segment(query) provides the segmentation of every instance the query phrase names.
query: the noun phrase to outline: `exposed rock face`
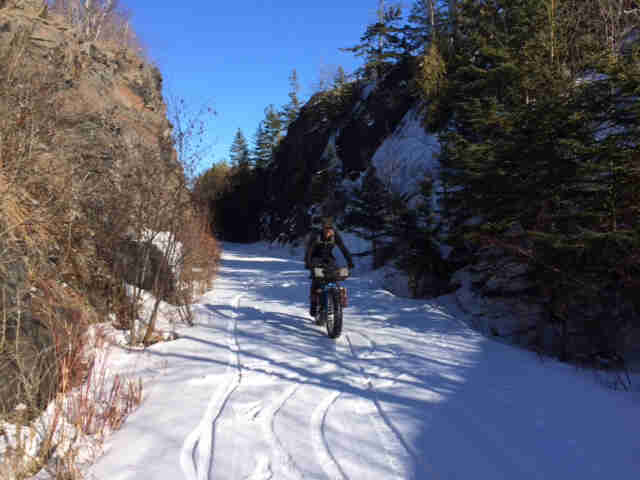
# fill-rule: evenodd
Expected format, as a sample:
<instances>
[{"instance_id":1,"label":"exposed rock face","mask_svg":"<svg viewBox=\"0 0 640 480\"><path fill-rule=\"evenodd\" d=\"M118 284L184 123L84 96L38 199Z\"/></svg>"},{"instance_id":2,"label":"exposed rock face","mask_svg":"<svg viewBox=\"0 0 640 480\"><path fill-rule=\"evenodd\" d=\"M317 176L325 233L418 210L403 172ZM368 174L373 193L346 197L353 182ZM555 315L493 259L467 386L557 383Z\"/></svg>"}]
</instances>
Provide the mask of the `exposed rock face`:
<instances>
[{"instance_id":1,"label":"exposed rock face","mask_svg":"<svg viewBox=\"0 0 640 480\"><path fill-rule=\"evenodd\" d=\"M373 155L386 137L392 134L409 109L414 105L415 101L409 89L409 83L414 67L412 60L408 60L395 66L373 90L367 98L358 105L356 111L348 118L348 122L340 130L336 140L336 144L346 172L362 172L369 167Z\"/></svg>"},{"instance_id":2,"label":"exposed rock face","mask_svg":"<svg viewBox=\"0 0 640 480\"><path fill-rule=\"evenodd\" d=\"M634 50L640 46L640 27L636 26L628 30L622 37L620 44L620 52L622 56L629 58L631 57Z\"/></svg>"},{"instance_id":3,"label":"exposed rock face","mask_svg":"<svg viewBox=\"0 0 640 480\"><path fill-rule=\"evenodd\" d=\"M115 268L116 246L126 238L137 212L133 203L144 204L147 186L170 181L180 174L162 94L162 79L158 70L133 51L106 43L81 41L77 29L67 24L62 17L48 10L46 2L39 0L0 0L0 118L0 185L22 203L19 213L0 210L3 215L17 215L12 245L0 245L3 252L14 249L13 259L0 267L0 293L5 292L3 311L10 313L4 327L7 343L19 339L26 364L33 365L44 358L41 352L51 345L48 320L43 313L54 301L52 312L73 322L77 316L85 317L92 306L98 312L107 313L110 285L122 281ZM1 406L10 407L19 400L20 386L3 380L0 395ZM10 378L18 378L15 361L0 344L0 364ZM64 292L74 297L77 307L68 307ZM18 155L24 151L20 142L30 146L29 155ZM43 388L42 401L52 393ZM13 365L13 377L5 368ZM156 260L156 268L167 269ZM47 370L55 377L48 360ZM37 274L32 268L37 263Z\"/></svg>"},{"instance_id":4,"label":"exposed rock face","mask_svg":"<svg viewBox=\"0 0 640 480\"><path fill-rule=\"evenodd\" d=\"M522 259L517 259L502 249L492 247L478 250L452 277L452 284L456 287L455 296L460 307L469 314L473 325L488 336L497 337L527 348L533 348L568 360L585 359L590 362L599 362L598 357L616 353L625 360L627 368L640 369L640 325L638 321L640 314L637 308L629 299L625 299L615 285L590 295L575 295L570 298L558 298L552 291L544 294L535 288L531 280L532 270Z\"/></svg>"},{"instance_id":5,"label":"exposed rock face","mask_svg":"<svg viewBox=\"0 0 640 480\"><path fill-rule=\"evenodd\" d=\"M165 147L167 130L171 128L166 116L166 108L162 96L162 78L158 70L133 52L103 44L78 41L78 34L57 15L51 14L40 17L44 3L37 0L6 0L4 9L0 9L0 51L4 51L23 34L28 38L23 68L36 68L43 70L47 67L53 68L59 75L60 87L58 93L62 107L60 124L89 117L96 117L112 114L114 123L118 125L119 131L110 133L116 136L123 135L125 139L141 140L158 149ZM164 150L165 155L174 155L173 150L169 148Z\"/></svg>"},{"instance_id":6,"label":"exposed rock face","mask_svg":"<svg viewBox=\"0 0 640 480\"><path fill-rule=\"evenodd\" d=\"M499 251L485 251L480 253L480 258L476 263L472 263L457 271L452 278L452 282L457 288L455 296L462 309L471 315L471 320L475 327L490 336L502 337L525 346L533 346L544 323L545 314L539 298L530 293L531 284L527 278L528 267L508 257L501 256Z\"/></svg>"},{"instance_id":7,"label":"exposed rock face","mask_svg":"<svg viewBox=\"0 0 640 480\"><path fill-rule=\"evenodd\" d=\"M127 283L149 291L156 290L159 296L166 301L171 301L176 292L176 282L172 271L161 251L150 242L142 243L127 238L119 244L115 254L115 270ZM147 257L148 268L141 268L142 260ZM158 275L158 285L154 284Z\"/></svg>"},{"instance_id":8,"label":"exposed rock face","mask_svg":"<svg viewBox=\"0 0 640 480\"><path fill-rule=\"evenodd\" d=\"M341 176L355 176L367 169L375 152L387 136L391 135L413 103L409 82L414 64L409 60L395 66L379 84L352 84L344 88L316 94L304 106L275 153L276 169L271 178L271 190L277 212L270 229L274 237L284 233L291 239L303 235L308 229L306 209L313 203L311 186L317 173L324 170L337 158L341 161ZM294 231L287 230L290 225L295 225ZM338 201L337 211L332 213L338 215L340 206Z\"/></svg>"}]
</instances>

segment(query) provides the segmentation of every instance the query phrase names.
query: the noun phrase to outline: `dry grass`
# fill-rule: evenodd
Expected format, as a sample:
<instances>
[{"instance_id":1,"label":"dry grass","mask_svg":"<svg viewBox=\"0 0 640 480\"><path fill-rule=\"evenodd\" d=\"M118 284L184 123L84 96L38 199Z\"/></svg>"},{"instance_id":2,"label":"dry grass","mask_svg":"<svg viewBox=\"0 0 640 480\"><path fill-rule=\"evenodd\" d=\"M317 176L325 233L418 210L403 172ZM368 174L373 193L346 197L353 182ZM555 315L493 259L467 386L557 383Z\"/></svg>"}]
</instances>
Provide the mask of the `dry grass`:
<instances>
[{"instance_id":1,"label":"dry grass","mask_svg":"<svg viewBox=\"0 0 640 480\"><path fill-rule=\"evenodd\" d=\"M73 163L64 164L52 141L59 120L55 103L58 73L46 65L34 69L31 56L28 30L16 35L8 50L0 52L0 195L0 327L0 360L5 392L15 392L9 397L0 398L0 418L5 446L0 465L0 478L27 478L46 466L54 471L53 478L75 478L74 449L68 446L77 439L77 432L83 432L82 416L71 417L65 397L92 375L92 364L86 360L84 331L97 318L81 285L91 280L89 264L96 265L94 249L76 239L87 235L88 225L80 218L74 196L86 194L86 184L80 184ZM141 387L119 379L103 378L106 395L99 415L95 414L109 428L118 428L125 415L140 401ZM76 411L89 410L91 400L86 393L75 396ZM26 407L16 410L17 401ZM38 331L38 340L32 337Z\"/></svg>"},{"instance_id":2,"label":"dry grass","mask_svg":"<svg viewBox=\"0 0 640 480\"><path fill-rule=\"evenodd\" d=\"M193 323L190 304L195 296L210 288L219 257L219 246L209 232L208 225L192 205L184 174L185 166L177 162L171 146L162 144L167 138L152 121L141 131L118 134L123 116L145 115L123 109L118 114L100 104L88 105L88 96L71 105L74 95L64 78L86 87L81 72L64 61L47 63L32 47L28 28L16 33L9 45L0 45L0 370L6 375L0 388L0 445L7 447L0 454L0 479L23 479L46 467L52 478L79 479L79 439L89 436L100 438L121 427L128 414L142 401L141 381L108 374L108 355L95 355L88 347L108 351L99 332L93 345L87 338L91 325L112 318L129 328L140 314L139 299L128 297L121 274L115 269L114 254L124 239L138 240L148 232L169 232L167 247L160 250L165 262L180 274L174 297L182 322ZM133 37L121 36L127 28L126 14L114 3L95 1L93 10L73 23L86 38L98 44L129 48ZM77 0L54 1L54 15L72 15L73 7L82 4ZM160 300L166 282L161 269L156 271L152 292ZM144 271L150 268L150 256L143 252L134 267ZM145 336L136 341L153 339L157 302ZM13 392L4 397L8 383ZM140 53L136 45L132 57Z\"/></svg>"},{"instance_id":3,"label":"dry grass","mask_svg":"<svg viewBox=\"0 0 640 480\"><path fill-rule=\"evenodd\" d=\"M68 391L59 392L42 415L32 419L32 411L28 406L0 416L0 440L4 440L5 450L0 459L0 477L8 479L25 479L45 468L51 478L64 478L72 480L82 478L79 464L88 460L99 448L100 443L109 433L121 428L127 416L140 405L142 398L142 384L140 380L134 381L120 375L108 376L108 360L110 348L101 330L97 328L91 342L84 334L70 340L70 351L74 355L67 355L62 362L71 364L62 366L62 384ZM74 383L78 383L79 375L71 369L70 365L79 365L83 378L77 387L71 388ZM86 348L76 348L82 344Z\"/></svg>"}]
</instances>

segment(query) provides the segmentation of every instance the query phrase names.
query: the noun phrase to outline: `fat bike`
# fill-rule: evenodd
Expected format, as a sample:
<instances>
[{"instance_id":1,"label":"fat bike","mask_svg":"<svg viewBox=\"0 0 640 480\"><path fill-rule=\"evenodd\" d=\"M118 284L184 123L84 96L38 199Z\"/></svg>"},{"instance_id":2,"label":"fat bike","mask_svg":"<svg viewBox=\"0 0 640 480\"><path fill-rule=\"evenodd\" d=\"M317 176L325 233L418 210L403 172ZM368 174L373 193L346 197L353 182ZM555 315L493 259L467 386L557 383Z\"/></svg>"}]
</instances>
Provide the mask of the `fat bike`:
<instances>
[{"instance_id":1,"label":"fat bike","mask_svg":"<svg viewBox=\"0 0 640 480\"><path fill-rule=\"evenodd\" d=\"M337 338L341 335L343 324L343 310L347 305L347 292L345 287L341 286L339 282L344 281L350 274L349 269L345 268L333 268L320 266L312 268L312 275L319 285L319 287L315 293L319 296L318 301L318 307L315 319L316 325L325 325L327 332L329 338Z\"/></svg>"}]
</instances>

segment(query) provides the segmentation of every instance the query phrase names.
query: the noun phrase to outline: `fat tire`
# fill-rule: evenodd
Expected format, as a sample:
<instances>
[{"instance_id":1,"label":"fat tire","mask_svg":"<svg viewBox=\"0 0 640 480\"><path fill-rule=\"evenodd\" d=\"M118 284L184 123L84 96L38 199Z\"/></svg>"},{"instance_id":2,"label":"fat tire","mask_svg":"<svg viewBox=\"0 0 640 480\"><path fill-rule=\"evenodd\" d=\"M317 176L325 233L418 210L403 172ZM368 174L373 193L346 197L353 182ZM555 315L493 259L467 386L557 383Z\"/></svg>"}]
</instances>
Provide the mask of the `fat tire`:
<instances>
[{"instance_id":1,"label":"fat tire","mask_svg":"<svg viewBox=\"0 0 640 480\"><path fill-rule=\"evenodd\" d=\"M328 305L325 304L325 293L321 293L319 300L318 298L319 302L317 309L317 314L315 320L316 325L321 326L326 325L328 318Z\"/></svg>"},{"instance_id":2,"label":"fat tire","mask_svg":"<svg viewBox=\"0 0 640 480\"><path fill-rule=\"evenodd\" d=\"M326 325L329 338L338 338L341 334L342 330L343 318L342 304L341 303L339 290L333 289L328 295L327 301L328 313L333 313L333 321L329 322L327 317Z\"/></svg>"}]
</instances>

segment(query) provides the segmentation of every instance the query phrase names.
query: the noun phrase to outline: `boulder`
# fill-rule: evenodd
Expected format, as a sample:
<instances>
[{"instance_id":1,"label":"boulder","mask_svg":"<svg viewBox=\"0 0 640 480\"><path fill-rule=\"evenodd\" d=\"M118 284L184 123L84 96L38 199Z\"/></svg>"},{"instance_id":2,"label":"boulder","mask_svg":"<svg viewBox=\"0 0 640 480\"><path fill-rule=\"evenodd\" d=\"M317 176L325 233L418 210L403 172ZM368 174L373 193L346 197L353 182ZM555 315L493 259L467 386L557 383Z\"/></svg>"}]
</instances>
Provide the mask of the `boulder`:
<instances>
[{"instance_id":1,"label":"boulder","mask_svg":"<svg viewBox=\"0 0 640 480\"><path fill-rule=\"evenodd\" d=\"M487 335L504 338L509 341L525 346L529 346L536 342L540 334L540 326L544 324L546 316L544 307L540 300L533 296L523 294L521 289L516 296L510 289L491 290L493 294L487 296L486 284L495 281L495 277L485 275L480 277L476 266L467 266L455 272L450 283L458 288L454 294L458 304L469 316L472 326Z\"/></svg>"},{"instance_id":2,"label":"boulder","mask_svg":"<svg viewBox=\"0 0 640 480\"><path fill-rule=\"evenodd\" d=\"M169 301L174 299L176 292L176 282L174 274L161 251L152 242L138 242L131 239L126 239L121 241L114 253L115 272L126 282L150 292L154 291L156 275L158 275L159 281L157 294L164 300Z\"/></svg>"}]
</instances>

